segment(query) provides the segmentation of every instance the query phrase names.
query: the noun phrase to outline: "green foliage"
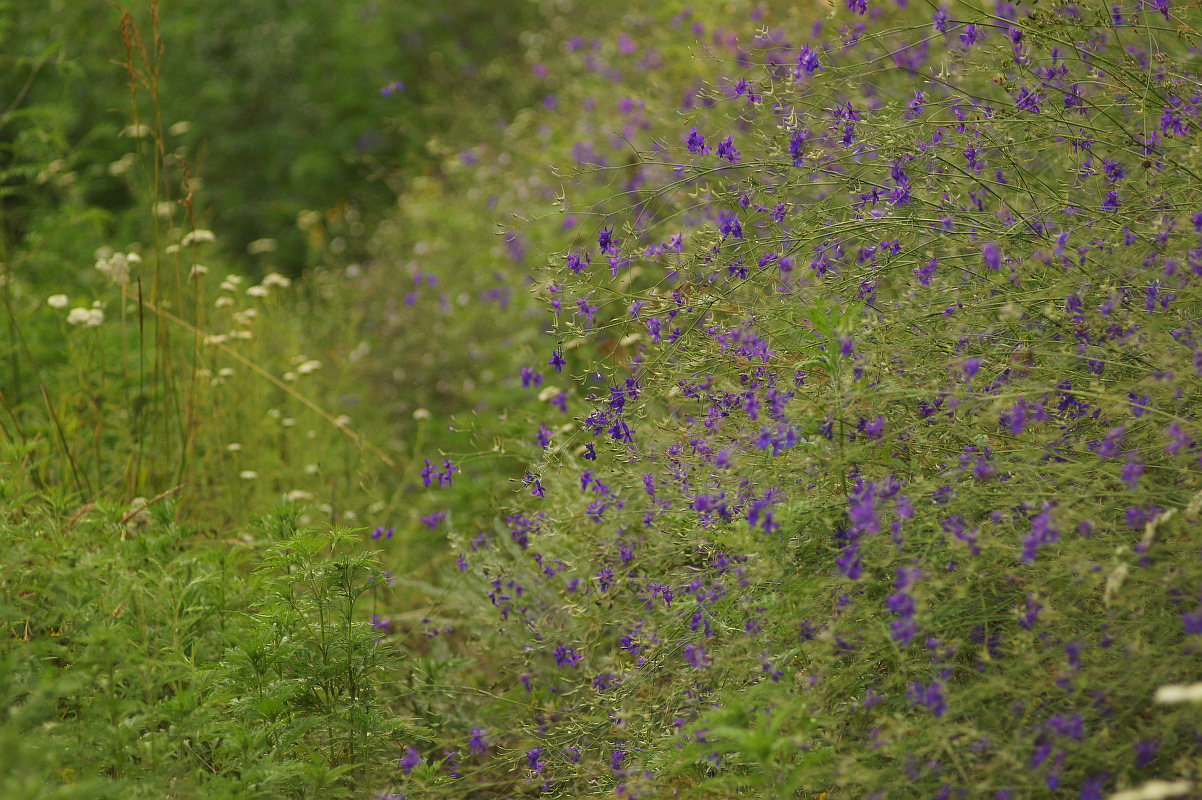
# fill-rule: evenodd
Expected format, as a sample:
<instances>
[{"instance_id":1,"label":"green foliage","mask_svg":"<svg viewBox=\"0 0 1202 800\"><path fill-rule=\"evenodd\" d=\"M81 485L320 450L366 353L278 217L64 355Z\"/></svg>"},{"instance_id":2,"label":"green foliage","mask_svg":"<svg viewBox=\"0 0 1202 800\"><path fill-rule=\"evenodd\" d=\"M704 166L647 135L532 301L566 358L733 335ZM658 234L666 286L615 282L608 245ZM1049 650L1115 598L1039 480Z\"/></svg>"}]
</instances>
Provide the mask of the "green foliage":
<instances>
[{"instance_id":1,"label":"green foliage","mask_svg":"<svg viewBox=\"0 0 1202 800\"><path fill-rule=\"evenodd\" d=\"M397 718L384 714L375 693L380 673L397 657L374 637L361 606L378 573L371 555L345 553L349 536L294 528L298 510L290 508L256 532L232 538L208 539L175 525L166 502L141 511L84 506L71 514L27 501L10 507L2 524L3 680L6 715L0 761L0 784L6 797L258 797L340 797L362 783L382 758L381 743L397 731ZM305 586L302 594L291 591L298 580Z\"/></svg>"}]
</instances>

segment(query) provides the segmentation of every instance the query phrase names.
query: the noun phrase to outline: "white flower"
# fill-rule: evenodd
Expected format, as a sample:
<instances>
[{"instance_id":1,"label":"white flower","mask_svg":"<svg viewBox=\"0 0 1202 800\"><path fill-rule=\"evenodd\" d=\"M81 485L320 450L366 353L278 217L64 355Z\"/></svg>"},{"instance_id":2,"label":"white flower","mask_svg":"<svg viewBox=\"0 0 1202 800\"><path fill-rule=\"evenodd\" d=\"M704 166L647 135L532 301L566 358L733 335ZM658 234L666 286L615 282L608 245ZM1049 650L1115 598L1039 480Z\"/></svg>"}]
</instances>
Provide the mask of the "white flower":
<instances>
[{"instance_id":1,"label":"white flower","mask_svg":"<svg viewBox=\"0 0 1202 800\"><path fill-rule=\"evenodd\" d=\"M234 369L227 367L219 369L218 374L223 377L230 377L234 375Z\"/></svg>"},{"instance_id":2,"label":"white flower","mask_svg":"<svg viewBox=\"0 0 1202 800\"><path fill-rule=\"evenodd\" d=\"M1165 704L1173 704L1191 702L1202 702L1202 683L1196 683L1189 685L1166 685L1159 688L1154 697L1155 702Z\"/></svg>"},{"instance_id":3,"label":"white flower","mask_svg":"<svg viewBox=\"0 0 1202 800\"><path fill-rule=\"evenodd\" d=\"M296 420L292 418L285 418L281 420L281 425L285 427L290 427L295 426Z\"/></svg>"},{"instance_id":4,"label":"white flower","mask_svg":"<svg viewBox=\"0 0 1202 800\"><path fill-rule=\"evenodd\" d=\"M220 296L215 302L215 307L220 308L230 306L234 304L234 300L227 296Z\"/></svg>"},{"instance_id":5,"label":"white flower","mask_svg":"<svg viewBox=\"0 0 1202 800\"><path fill-rule=\"evenodd\" d=\"M194 279L204 275L209 271L207 267L196 263L192 268L189 274L189 278Z\"/></svg>"},{"instance_id":6,"label":"white flower","mask_svg":"<svg viewBox=\"0 0 1202 800\"><path fill-rule=\"evenodd\" d=\"M430 411L424 408L418 408L413 413L413 418L416 420L425 420L429 419L433 416Z\"/></svg>"},{"instance_id":7,"label":"white flower","mask_svg":"<svg viewBox=\"0 0 1202 800\"><path fill-rule=\"evenodd\" d=\"M296 489L287 493L285 496L286 502L297 502L311 500L313 499L313 495L305 490Z\"/></svg>"},{"instance_id":8,"label":"white flower","mask_svg":"<svg viewBox=\"0 0 1202 800\"><path fill-rule=\"evenodd\" d=\"M278 286L284 288L290 286L291 282L289 278L283 276L278 273L269 273L261 282L264 287Z\"/></svg>"},{"instance_id":9,"label":"white flower","mask_svg":"<svg viewBox=\"0 0 1202 800\"><path fill-rule=\"evenodd\" d=\"M297 367L297 372L302 375L311 373L323 366L321 362L317 360L308 360Z\"/></svg>"},{"instance_id":10,"label":"white flower","mask_svg":"<svg viewBox=\"0 0 1202 800\"><path fill-rule=\"evenodd\" d=\"M1192 785L1189 781L1181 780L1170 783L1162 780L1151 780L1139 788L1122 791L1111 795L1107 800L1161 800L1182 795L1191 791Z\"/></svg>"},{"instance_id":11,"label":"white flower","mask_svg":"<svg viewBox=\"0 0 1202 800\"><path fill-rule=\"evenodd\" d=\"M85 327L97 327L102 324L104 317L103 311L99 309L90 309L82 307L77 307L70 311L66 320L68 324Z\"/></svg>"},{"instance_id":12,"label":"white flower","mask_svg":"<svg viewBox=\"0 0 1202 800\"><path fill-rule=\"evenodd\" d=\"M203 229L196 229L185 235L181 242L181 247L186 247L194 243L211 242L215 240L215 235L212 231Z\"/></svg>"},{"instance_id":13,"label":"white flower","mask_svg":"<svg viewBox=\"0 0 1202 800\"><path fill-rule=\"evenodd\" d=\"M213 344L211 345L223 344L228 338L228 336L224 334L211 334L204 336L203 343L207 345Z\"/></svg>"},{"instance_id":14,"label":"white flower","mask_svg":"<svg viewBox=\"0 0 1202 800\"><path fill-rule=\"evenodd\" d=\"M140 138L150 136L152 132L151 128L144 124L131 125L127 126L120 132L119 136L136 138Z\"/></svg>"},{"instance_id":15,"label":"white flower","mask_svg":"<svg viewBox=\"0 0 1202 800\"><path fill-rule=\"evenodd\" d=\"M265 297L269 294L269 290L266 286L255 286L249 287L246 291L247 295L255 297Z\"/></svg>"},{"instance_id":16,"label":"white flower","mask_svg":"<svg viewBox=\"0 0 1202 800\"><path fill-rule=\"evenodd\" d=\"M236 452L241 450L243 446L239 443L235 442L227 445L226 449L231 452Z\"/></svg>"},{"instance_id":17,"label":"white flower","mask_svg":"<svg viewBox=\"0 0 1202 800\"><path fill-rule=\"evenodd\" d=\"M275 251L277 248L277 244L276 240L269 238L262 238L249 242L246 249L249 254L254 255Z\"/></svg>"},{"instance_id":18,"label":"white flower","mask_svg":"<svg viewBox=\"0 0 1202 800\"><path fill-rule=\"evenodd\" d=\"M130 508L125 517L127 528L133 532L138 532L150 526L152 518L147 508L148 504L148 500L144 497L135 497L131 502Z\"/></svg>"},{"instance_id":19,"label":"white flower","mask_svg":"<svg viewBox=\"0 0 1202 800\"><path fill-rule=\"evenodd\" d=\"M253 470L244 470L240 472L240 477L244 480L253 480L258 477L258 473Z\"/></svg>"},{"instance_id":20,"label":"white flower","mask_svg":"<svg viewBox=\"0 0 1202 800\"><path fill-rule=\"evenodd\" d=\"M110 175L119 176L127 172L137 164L137 155L129 153L120 159L109 164L107 169Z\"/></svg>"},{"instance_id":21,"label":"white flower","mask_svg":"<svg viewBox=\"0 0 1202 800\"><path fill-rule=\"evenodd\" d=\"M128 254L120 253L114 253L110 257L97 260L95 267L115 282L122 284L128 283L131 264Z\"/></svg>"},{"instance_id":22,"label":"white flower","mask_svg":"<svg viewBox=\"0 0 1202 800\"><path fill-rule=\"evenodd\" d=\"M57 309L65 308L69 303L68 296L64 294L55 294L47 298L47 304L51 307Z\"/></svg>"},{"instance_id":23,"label":"white flower","mask_svg":"<svg viewBox=\"0 0 1202 800\"><path fill-rule=\"evenodd\" d=\"M180 121L175 123L168 128L168 133L171 135L181 135L186 133L190 130L192 123L188 121Z\"/></svg>"},{"instance_id":24,"label":"white flower","mask_svg":"<svg viewBox=\"0 0 1202 800\"><path fill-rule=\"evenodd\" d=\"M305 473L311 475L315 475L319 473L319 466L315 464L309 464L304 467Z\"/></svg>"}]
</instances>

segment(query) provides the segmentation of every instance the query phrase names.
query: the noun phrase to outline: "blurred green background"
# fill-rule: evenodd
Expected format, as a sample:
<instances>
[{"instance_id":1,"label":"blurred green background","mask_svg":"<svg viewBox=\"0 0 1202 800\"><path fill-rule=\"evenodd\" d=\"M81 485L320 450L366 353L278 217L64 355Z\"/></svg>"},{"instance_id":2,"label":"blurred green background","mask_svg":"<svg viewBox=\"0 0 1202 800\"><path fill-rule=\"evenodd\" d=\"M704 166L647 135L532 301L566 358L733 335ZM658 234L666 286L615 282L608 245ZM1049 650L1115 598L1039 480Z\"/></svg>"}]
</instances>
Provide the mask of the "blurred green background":
<instances>
[{"instance_id":1,"label":"blurred green background","mask_svg":"<svg viewBox=\"0 0 1202 800\"><path fill-rule=\"evenodd\" d=\"M133 0L126 6L145 39L150 63L159 73L158 95L167 151L179 154L202 181L197 210L204 225L220 231L226 253L253 271L245 246L266 236L277 240L276 268L296 276L314 260L296 218L305 209L349 208L356 232L391 205L406 176L436 170L430 147L449 137L461 141L483 133L531 102L532 95L518 68L522 32L540 24L540 5L522 0L451 0L435 3L418 0L246 0L232 4L179 0L160 6L160 60L155 58L151 3ZM86 255L88 241L135 241L145 235L145 212L131 187L141 167L130 158L131 137L119 135L131 122L130 87L118 8L100 0L0 1L0 219L6 250L33 235L54 251L49 263L66 263ZM138 93L141 122L154 120L148 93ZM84 226L89 236L57 236L64 224Z\"/></svg>"}]
</instances>

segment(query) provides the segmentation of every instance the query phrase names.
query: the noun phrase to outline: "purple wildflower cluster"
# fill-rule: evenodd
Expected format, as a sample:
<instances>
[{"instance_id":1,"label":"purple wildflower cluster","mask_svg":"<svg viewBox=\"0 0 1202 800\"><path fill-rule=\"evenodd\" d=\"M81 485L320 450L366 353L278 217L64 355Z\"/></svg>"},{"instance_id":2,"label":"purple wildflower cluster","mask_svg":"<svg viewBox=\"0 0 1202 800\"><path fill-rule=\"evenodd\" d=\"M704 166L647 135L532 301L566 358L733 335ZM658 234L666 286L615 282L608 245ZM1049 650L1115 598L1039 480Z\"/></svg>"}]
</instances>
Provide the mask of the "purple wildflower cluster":
<instances>
[{"instance_id":1,"label":"purple wildflower cluster","mask_svg":"<svg viewBox=\"0 0 1202 800\"><path fill-rule=\"evenodd\" d=\"M918 10L856 1L838 12L840 31L750 26L745 36L683 15L670 27L720 53L705 80L661 99L621 84L656 70L645 37L568 48L578 73L596 92L573 136L572 224L529 248L562 253L529 276L554 374L513 366L525 388L573 400L572 425L539 406L518 438L535 458L491 548L478 547L460 567L484 588L511 673L492 676L507 701L496 742L533 790L568 793L605 782L633 794L646 765L681 750L712 778L730 772L733 725L755 719L833 757L815 758L809 784L885 787L903 773L938 797L966 796L984 780L1005 796L1071 789L1085 798L1131 782L1169 746L1125 720L1151 695L1150 677L1129 676L1129 656L1171 628L1176 638L1164 652L1195 648L1202 631L1200 545L1181 525L1202 468L1196 389L1202 366L1202 189L1189 177L1202 93L1196 76L1134 52L1152 14L1186 15L1170 6L1115 7L1111 31L1074 5L1041 10L999 2L984 17L969 9ZM1099 772L1084 745L1099 732L1127 748L1121 779ZM426 463L423 480L449 486L454 466ZM446 769L459 772L463 741L446 744ZM1101 64L1124 64L1122 81L1099 78ZM1015 695L1013 711L997 712L997 692ZM808 714L826 719L821 736L803 726ZM1155 120L1136 118L1156 96ZM573 725L583 714L608 732ZM640 696L656 703L632 714Z\"/></svg>"}]
</instances>

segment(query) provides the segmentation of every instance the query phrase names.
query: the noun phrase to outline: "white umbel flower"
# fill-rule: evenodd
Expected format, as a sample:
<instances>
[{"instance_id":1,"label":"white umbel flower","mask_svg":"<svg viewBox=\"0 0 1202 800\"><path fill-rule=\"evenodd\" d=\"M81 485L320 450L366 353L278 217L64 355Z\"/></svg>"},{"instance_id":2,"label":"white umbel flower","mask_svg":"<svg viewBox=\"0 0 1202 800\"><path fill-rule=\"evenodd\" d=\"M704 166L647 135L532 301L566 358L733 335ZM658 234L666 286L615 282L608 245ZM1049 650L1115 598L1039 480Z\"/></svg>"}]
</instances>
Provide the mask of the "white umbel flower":
<instances>
[{"instance_id":1,"label":"white umbel flower","mask_svg":"<svg viewBox=\"0 0 1202 800\"><path fill-rule=\"evenodd\" d=\"M97 327L101 325L104 319L104 314L102 309L78 307L71 310L67 317L67 323L71 325L85 327Z\"/></svg>"},{"instance_id":2,"label":"white umbel flower","mask_svg":"<svg viewBox=\"0 0 1202 800\"><path fill-rule=\"evenodd\" d=\"M211 242L215 240L215 235L212 231L203 229L197 229L190 232L184 236L180 243L183 248L195 243Z\"/></svg>"}]
</instances>

